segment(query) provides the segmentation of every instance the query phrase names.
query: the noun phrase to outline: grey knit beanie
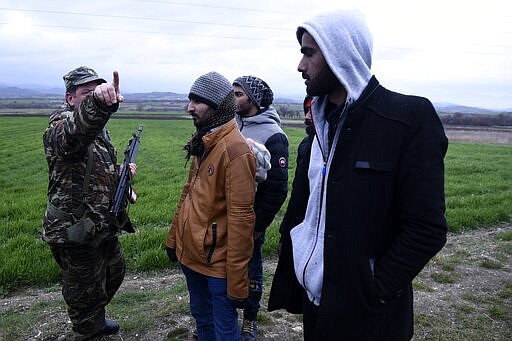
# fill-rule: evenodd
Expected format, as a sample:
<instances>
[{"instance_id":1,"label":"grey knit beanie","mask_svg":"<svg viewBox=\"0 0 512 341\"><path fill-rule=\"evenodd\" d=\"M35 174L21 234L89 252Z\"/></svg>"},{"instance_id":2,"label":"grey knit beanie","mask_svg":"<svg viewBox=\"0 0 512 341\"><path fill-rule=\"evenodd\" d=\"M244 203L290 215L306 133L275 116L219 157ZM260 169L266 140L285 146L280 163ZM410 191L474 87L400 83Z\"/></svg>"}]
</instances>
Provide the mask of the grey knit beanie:
<instances>
[{"instance_id":1,"label":"grey knit beanie","mask_svg":"<svg viewBox=\"0 0 512 341\"><path fill-rule=\"evenodd\" d=\"M204 153L204 144L202 138L214 128L221 126L234 118L236 111L236 102L232 86L228 80L223 76L215 72L209 72L209 73L199 77L192 86L188 97L191 100L196 100L206 104L216 112L208 116L205 122L195 128L197 128L191 139L184 147L187 152L186 159L189 160L191 156L195 156L202 157Z\"/></svg>"},{"instance_id":2,"label":"grey knit beanie","mask_svg":"<svg viewBox=\"0 0 512 341\"><path fill-rule=\"evenodd\" d=\"M189 93L189 99L194 99L204 103L215 109L217 109L227 96L233 89L228 79L216 72L212 71L199 77L193 84Z\"/></svg>"},{"instance_id":3,"label":"grey knit beanie","mask_svg":"<svg viewBox=\"0 0 512 341\"><path fill-rule=\"evenodd\" d=\"M266 82L259 78L254 76L248 75L250 76L246 76L238 77L233 83L233 85L238 85L242 87L252 102L259 108L267 108L272 104L273 100L273 93L269 86Z\"/></svg>"}]
</instances>

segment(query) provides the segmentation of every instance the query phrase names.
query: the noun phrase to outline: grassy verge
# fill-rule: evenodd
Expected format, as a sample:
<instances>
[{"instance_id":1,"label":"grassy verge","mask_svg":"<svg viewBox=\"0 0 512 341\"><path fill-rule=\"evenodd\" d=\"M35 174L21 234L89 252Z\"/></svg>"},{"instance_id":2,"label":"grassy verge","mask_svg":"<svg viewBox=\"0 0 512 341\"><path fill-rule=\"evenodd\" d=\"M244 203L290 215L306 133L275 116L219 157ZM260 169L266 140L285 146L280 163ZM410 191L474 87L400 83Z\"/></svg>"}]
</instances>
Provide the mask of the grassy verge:
<instances>
[{"instance_id":1,"label":"grassy verge","mask_svg":"<svg viewBox=\"0 0 512 341\"><path fill-rule=\"evenodd\" d=\"M46 285L58 282L61 273L52 258L48 248L39 238L41 221L46 205L47 168L42 145L42 134L46 126L46 118L0 117L0 160L0 187L2 191L2 199L0 203L0 296L19 286L28 285ZM163 249L163 243L186 177L188 166L185 162L183 146L190 137L194 129L190 121L141 120L114 119L109 122L108 127L120 157L132 133L141 124L145 124L137 160L138 172L134 185L138 193L138 202L130 208L130 216L138 229L136 234L120 236L130 272L164 269L167 265L167 259ZM452 143L449 148L446 163L447 218L450 230L456 232L493 225L505 221L511 221L512 193L512 171L511 146L464 144ZM267 256L274 255L279 238L278 227L286 206L286 202L268 231L264 251ZM290 185L294 175L296 148L305 133L302 128L286 128L290 141Z\"/></svg>"}]
</instances>

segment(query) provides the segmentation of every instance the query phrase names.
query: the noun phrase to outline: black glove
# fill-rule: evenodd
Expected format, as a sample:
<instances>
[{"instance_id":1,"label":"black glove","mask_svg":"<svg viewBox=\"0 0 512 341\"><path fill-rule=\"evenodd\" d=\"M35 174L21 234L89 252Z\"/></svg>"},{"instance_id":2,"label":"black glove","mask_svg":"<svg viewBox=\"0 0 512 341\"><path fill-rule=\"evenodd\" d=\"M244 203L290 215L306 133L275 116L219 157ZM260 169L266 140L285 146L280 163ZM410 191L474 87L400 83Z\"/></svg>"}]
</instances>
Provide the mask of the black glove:
<instances>
[{"instance_id":1,"label":"black glove","mask_svg":"<svg viewBox=\"0 0 512 341\"><path fill-rule=\"evenodd\" d=\"M236 308L243 309L245 308L248 302L248 298L244 299L239 299L228 296L229 301L230 301L232 306Z\"/></svg>"},{"instance_id":2,"label":"black glove","mask_svg":"<svg viewBox=\"0 0 512 341\"><path fill-rule=\"evenodd\" d=\"M175 248L167 247L166 248L167 255L169 259L172 263L178 262L178 259L176 255L176 250Z\"/></svg>"}]
</instances>

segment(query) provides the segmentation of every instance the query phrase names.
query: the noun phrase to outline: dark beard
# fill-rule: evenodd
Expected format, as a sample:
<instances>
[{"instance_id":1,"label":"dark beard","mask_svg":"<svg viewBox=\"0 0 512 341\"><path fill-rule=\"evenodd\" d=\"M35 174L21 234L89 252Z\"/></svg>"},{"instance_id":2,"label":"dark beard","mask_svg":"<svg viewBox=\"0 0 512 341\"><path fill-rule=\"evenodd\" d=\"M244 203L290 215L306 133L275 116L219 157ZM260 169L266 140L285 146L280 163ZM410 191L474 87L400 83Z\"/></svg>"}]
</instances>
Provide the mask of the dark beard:
<instances>
[{"instance_id":1,"label":"dark beard","mask_svg":"<svg viewBox=\"0 0 512 341\"><path fill-rule=\"evenodd\" d=\"M311 125L307 125L306 124L305 129L307 135L311 135L314 131L312 126Z\"/></svg>"},{"instance_id":2,"label":"dark beard","mask_svg":"<svg viewBox=\"0 0 512 341\"><path fill-rule=\"evenodd\" d=\"M242 117L246 117L249 113L251 108L251 103L250 99L247 99L246 103L244 103L243 108L239 106L237 114Z\"/></svg>"},{"instance_id":3,"label":"dark beard","mask_svg":"<svg viewBox=\"0 0 512 341\"><path fill-rule=\"evenodd\" d=\"M234 118L236 108L234 96L234 92L232 90L220 105L216 111L210 108L207 110L211 110L210 114L205 122L196 127L196 131L189 142L184 147L184 149L187 153L186 158L187 162L191 156L203 157L204 149L204 145L202 139L211 129L222 125Z\"/></svg>"},{"instance_id":4,"label":"dark beard","mask_svg":"<svg viewBox=\"0 0 512 341\"><path fill-rule=\"evenodd\" d=\"M315 79L311 79L306 89L307 94L311 96L320 96L332 93L336 89L341 86L339 81L326 63L324 66Z\"/></svg>"}]
</instances>

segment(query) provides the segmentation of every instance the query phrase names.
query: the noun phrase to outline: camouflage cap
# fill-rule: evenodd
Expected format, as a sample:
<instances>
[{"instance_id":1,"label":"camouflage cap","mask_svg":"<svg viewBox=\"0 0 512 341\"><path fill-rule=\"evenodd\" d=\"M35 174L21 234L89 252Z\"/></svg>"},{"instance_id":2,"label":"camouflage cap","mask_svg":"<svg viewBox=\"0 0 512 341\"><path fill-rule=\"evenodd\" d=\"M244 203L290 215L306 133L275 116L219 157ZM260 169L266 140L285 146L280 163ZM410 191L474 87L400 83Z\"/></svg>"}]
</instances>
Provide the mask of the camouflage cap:
<instances>
[{"instance_id":1,"label":"camouflage cap","mask_svg":"<svg viewBox=\"0 0 512 341\"><path fill-rule=\"evenodd\" d=\"M70 88L91 82L96 81L100 84L103 83L107 83L104 79L99 77L97 73L92 69L85 66L81 66L65 74L63 78L67 92Z\"/></svg>"}]
</instances>

